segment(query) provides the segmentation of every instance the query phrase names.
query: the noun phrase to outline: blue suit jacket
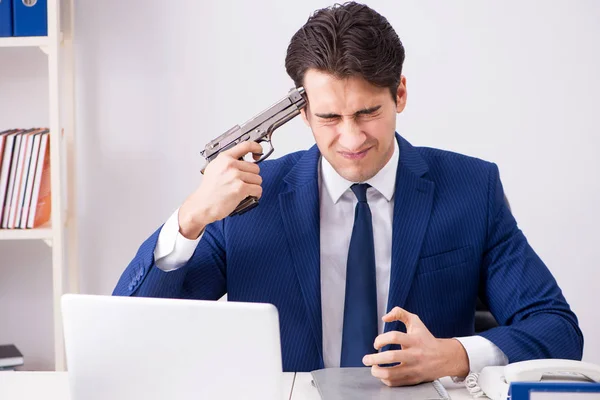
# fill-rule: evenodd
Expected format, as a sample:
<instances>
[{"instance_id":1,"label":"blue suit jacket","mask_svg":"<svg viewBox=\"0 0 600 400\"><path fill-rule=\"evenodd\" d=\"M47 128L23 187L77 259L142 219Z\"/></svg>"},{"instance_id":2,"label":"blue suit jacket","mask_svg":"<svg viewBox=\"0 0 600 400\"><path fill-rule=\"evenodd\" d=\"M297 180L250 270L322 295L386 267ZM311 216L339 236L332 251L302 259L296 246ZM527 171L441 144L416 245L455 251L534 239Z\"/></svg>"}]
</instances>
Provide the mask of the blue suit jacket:
<instances>
[{"instance_id":1,"label":"blue suit jacket","mask_svg":"<svg viewBox=\"0 0 600 400\"><path fill-rule=\"evenodd\" d=\"M388 307L399 306L418 315L436 338L474 335L474 310L478 295L486 303L501 326L480 334L494 343L506 354L510 362L538 358L561 358L582 359L583 337L576 319L550 272L529 245L506 204L496 164L432 148L416 148L398 135L400 154L396 180L393 220L392 260ZM315 147L262 163L263 195L259 207L240 216L226 218L208 226L191 259L181 269L165 273L154 265L153 255L160 228L142 244L136 255L122 275L114 291L114 295L124 295L197 299L217 299L227 293L230 301L265 302L274 304L279 310L283 366L285 371L308 371L323 367L320 270L320 229L318 175L319 150ZM405 330L404 323L386 323L385 330Z\"/></svg>"}]
</instances>

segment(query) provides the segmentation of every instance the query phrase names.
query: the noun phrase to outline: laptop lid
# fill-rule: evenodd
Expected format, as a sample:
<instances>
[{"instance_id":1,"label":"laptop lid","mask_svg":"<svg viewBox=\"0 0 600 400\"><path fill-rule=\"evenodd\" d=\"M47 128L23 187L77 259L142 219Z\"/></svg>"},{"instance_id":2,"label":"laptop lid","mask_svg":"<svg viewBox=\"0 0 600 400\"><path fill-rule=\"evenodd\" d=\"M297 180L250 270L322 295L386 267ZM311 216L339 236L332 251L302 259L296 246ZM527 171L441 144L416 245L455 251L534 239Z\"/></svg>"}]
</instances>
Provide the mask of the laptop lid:
<instances>
[{"instance_id":1,"label":"laptop lid","mask_svg":"<svg viewBox=\"0 0 600 400\"><path fill-rule=\"evenodd\" d=\"M61 298L66 352L72 400L191 399L243 398L248 399L284 399L282 384L282 368L278 314L276 308L269 304L248 303L66 294Z\"/></svg>"}]
</instances>

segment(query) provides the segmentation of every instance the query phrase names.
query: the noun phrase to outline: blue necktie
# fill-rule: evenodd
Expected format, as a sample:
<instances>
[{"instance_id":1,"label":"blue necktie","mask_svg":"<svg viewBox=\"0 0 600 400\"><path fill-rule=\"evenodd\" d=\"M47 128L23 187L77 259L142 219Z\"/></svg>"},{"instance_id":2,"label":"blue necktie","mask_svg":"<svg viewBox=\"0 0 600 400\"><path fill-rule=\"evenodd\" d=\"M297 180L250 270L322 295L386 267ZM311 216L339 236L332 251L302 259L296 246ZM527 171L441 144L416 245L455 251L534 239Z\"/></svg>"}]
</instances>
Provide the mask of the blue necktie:
<instances>
[{"instance_id":1,"label":"blue necktie","mask_svg":"<svg viewBox=\"0 0 600 400\"><path fill-rule=\"evenodd\" d=\"M366 184L354 184L351 188L358 200L355 211L355 217L349 249L347 265L342 343L340 367L365 367L361 360L365 355L375 353L374 342L378 332L375 260L374 243L372 223L372 215L367 200L366 193L370 185Z\"/></svg>"}]
</instances>

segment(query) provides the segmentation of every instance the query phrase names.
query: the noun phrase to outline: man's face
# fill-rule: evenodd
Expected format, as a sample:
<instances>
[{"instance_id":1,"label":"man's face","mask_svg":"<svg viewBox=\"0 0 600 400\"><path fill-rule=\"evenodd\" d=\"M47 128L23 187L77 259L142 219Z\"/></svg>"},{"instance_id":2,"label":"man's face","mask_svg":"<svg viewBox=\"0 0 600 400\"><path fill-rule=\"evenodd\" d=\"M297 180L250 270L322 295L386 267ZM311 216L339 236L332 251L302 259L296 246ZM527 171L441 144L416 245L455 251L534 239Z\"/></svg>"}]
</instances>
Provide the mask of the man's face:
<instances>
[{"instance_id":1,"label":"man's face","mask_svg":"<svg viewBox=\"0 0 600 400\"><path fill-rule=\"evenodd\" d=\"M396 123L396 114L402 112L406 103L406 80L403 75L396 96L396 102L392 99L389 89L377 87L358 77L339 79L331 75L311 68L305 73L304 84L308 98L308 105L302 112L303 119L311 129L320 152L333 167L339 175L352 182L364 182L378 173L393 155Z\"/></svg>"}]
</instances>

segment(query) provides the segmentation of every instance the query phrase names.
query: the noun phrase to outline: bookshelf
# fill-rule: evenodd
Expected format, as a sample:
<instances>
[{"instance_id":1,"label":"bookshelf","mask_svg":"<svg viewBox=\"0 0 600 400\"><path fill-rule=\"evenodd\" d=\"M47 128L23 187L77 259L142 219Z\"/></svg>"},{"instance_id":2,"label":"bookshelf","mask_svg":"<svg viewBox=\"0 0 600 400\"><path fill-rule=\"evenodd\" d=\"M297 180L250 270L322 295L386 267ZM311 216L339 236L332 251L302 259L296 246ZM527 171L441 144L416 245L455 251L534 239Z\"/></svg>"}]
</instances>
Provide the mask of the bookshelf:
<instances>
[{"instance_id":1,"label":"bookshelf","mask_svg":"<svg viewBox=\"0 0 600 400\"><path fill-rule=\"evenodd\" d=\"M53 230L50 223L49 223L44 226L34 229L0 229L0 240L34 240L38 239L45 240L52 240Z\"/></svg>"},{"instance_id":2,"label":"bookshelf","mask_svg":"<svg viewBox=\"0 0 600 400\"><path fill-rule=\"evenodd\" d=\"M0 37L0 47L44 47L48 46L49 41L48 37Z\"/></svg>"},{"instance_id":3,"label":"bookshelf","mask_svg":"<svg viewBox=\"0 0 600 400\"><path fill-rule=\"evenodd\" d=\"M0 58L3 48L21 48L25 51L43 51L47 56L47 65L49 96L48 100L50 139L50 160L52 215L49 223L35 229L0 229L0 240L41 240L51 247L53 320L53 332L40 332L40 334L54 334L54 361L55 371L66 371L60 302L61 294L79 292L79 278L77 262L77 234L75 200L75 112L74 89L73 19L74 17L73 0L48 0L48 35L43 37L16 37L0 38ZM0 127L5 130L13 127ZM27 353L24 359L27 363Z\"/></svg>"}]
</instances>

